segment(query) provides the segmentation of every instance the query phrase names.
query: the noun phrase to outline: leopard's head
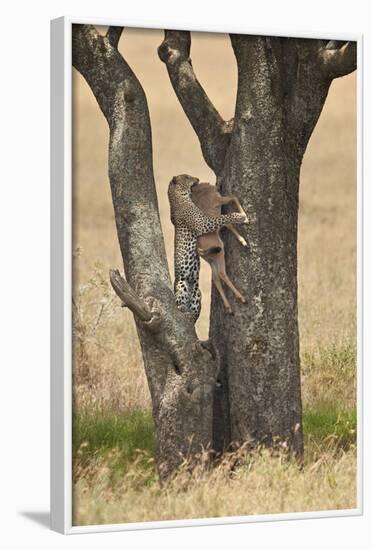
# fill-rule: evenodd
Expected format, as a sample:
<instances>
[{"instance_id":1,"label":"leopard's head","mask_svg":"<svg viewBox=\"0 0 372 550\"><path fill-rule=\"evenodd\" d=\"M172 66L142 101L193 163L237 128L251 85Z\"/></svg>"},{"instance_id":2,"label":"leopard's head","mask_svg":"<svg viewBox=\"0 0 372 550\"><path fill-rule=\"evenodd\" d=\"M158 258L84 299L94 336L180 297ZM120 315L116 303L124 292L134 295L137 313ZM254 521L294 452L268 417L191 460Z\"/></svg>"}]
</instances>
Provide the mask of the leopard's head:
<instances>
[{"instance_id":1,"label":"leopard's head","mask_svg":"<svg viewBox=\"0 0 372 550\"><path fill-rule=\"evenodd\" d=\"M185 174L181 174L183 175L174 176L169 184L168 191L168 195L170 200L185 198L190 198L191 194L192 188L199 183L199 179L192 176Z\"/></svg>"}]
</instances>

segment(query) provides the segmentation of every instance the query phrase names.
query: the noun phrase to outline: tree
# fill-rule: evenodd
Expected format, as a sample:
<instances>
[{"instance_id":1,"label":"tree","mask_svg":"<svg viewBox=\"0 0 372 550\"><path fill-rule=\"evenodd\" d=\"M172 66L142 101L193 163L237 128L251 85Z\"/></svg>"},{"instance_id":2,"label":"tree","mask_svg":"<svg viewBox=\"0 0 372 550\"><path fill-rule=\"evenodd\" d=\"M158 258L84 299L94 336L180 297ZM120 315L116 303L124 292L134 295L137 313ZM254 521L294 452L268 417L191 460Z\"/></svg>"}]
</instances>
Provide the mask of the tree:
<instances>
[{"instance_id":1,"label":"tree","mask_svg":"<svg viewBox=\"0 0 372 550\"><path fill-rule=\"evenodd\" d=\"M237 309L234 317L225 315L220 300L213 290L209 341L199 341L192 321L176 307L166 258L153 174L151 126L145 93L134 73L117 49L123 28L111 26L104 37L91 25L73 25L73 65L86 79L109 125L109 175L118 236L125 270L125 280L116 270L110 273L112 286L123 302L134 314L152 401L156 436L156 455L160 476L165 478L182 460L209 448L219 453L233 444L284 442L301 459L303 452L297 300L297 228L300 167L307 144L321 112L332 80L356 69L356 43L231 34L231 41L238 68L238 87L234 120L224 121L212 104L195 76L190 58L191 33L183 31L167 31L158 52L167 69L171 83L185 113L198 136L205 161L216 174L217 186L222 194L234 193L249 207L255 221L243 231L250 247L245 255L230 235L225 234L227 270L248 296L248 304Z\"/></svg>"}]
</instances>

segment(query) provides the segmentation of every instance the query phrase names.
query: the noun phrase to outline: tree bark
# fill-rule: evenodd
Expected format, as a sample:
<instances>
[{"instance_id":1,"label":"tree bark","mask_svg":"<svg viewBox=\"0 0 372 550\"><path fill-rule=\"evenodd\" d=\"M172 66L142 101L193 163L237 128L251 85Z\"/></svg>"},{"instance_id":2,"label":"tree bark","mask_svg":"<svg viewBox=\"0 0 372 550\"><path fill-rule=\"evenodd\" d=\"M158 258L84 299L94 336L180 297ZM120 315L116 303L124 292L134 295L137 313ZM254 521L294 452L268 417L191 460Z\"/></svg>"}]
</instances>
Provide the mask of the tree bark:
<instances>
[{"instance_id":1,"label":"tree bark","mask_svg":"<svg viewBox=\"0 0 372 550\"><path fill-rule=\"evenodd\" d=\"M229 420L222 423L215 422L214 446L220 447L230 443L259 442L270 444L277 439L288 442L300 456L303 452L297 307L297 218L300 157L293 154L290 134L282 84L289 85L290 74L280 75L275 63L271 39L248 37L231 37L238 65L238 88L234 128L223 171L217 182L223 194L236 193L245 208L250 208L255 220L244 233L250 248L246 251L237 248L226 235L226 263L232 280L238 281L247 299L247 305L235 306L235 317L229 318L223 314L219 300L214 296L212 303L211 336L219 345L223 383L216 400L223 400L223 410L229 411ZM224 333L224 340L218 337Z\"/></svg>"},{"instance_id":2,"label":"tree bark","mask_svg":"<svg viewBox=\"0 0 372 550\"><path fill-rule=\"evenodd\" d=\"M276 441L285 444L301 459L303 452L297 290L297 237L299 182L301 162L308 142L322 109L337 65L340 76L351 69L353 61L349 56L343 67L335 61L332 65L327 55L340 57L338 50L329 50L335 43L325 44L321 41L239 36L231 36L238 67L238 89L234 125L223 171L218 175L217 184L222 194L236 194L253 215L254 222L243 233L250 247L245 251L238 247L228 231L225 235L227 271L247 297L247 305L236 305L234 318L224 315L220 299L214 291L212 297L210 336L219 348L221 386L215 393L213 448L221 450L230 444L247 442L271 444Z\"/></svg>"}]
</instances>

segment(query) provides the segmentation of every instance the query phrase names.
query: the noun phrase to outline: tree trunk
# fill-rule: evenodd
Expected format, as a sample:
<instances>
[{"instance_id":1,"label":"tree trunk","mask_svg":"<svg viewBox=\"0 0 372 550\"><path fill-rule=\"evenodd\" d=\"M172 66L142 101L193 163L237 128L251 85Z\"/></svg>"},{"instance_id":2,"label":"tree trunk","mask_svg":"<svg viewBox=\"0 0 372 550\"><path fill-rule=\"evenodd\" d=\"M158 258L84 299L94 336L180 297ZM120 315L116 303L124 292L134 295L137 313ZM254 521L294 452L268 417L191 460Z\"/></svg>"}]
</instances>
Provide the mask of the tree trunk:
<instances>
[{"instance_id":1,"label":"tree trunk","mask_svg":"<svg viewBox=\"0 0 372 550\"><path fill-rule=\"evenodd\" d=\"M123 279L118 272L111 272L111 283L125 306L130 307L134 314L151 396L156 434L156 458L161 478L165 478L184 458L199 453L210 445L212 438L213 393L217 372L216 357L210 347L199 342L192 321L177 309L169 275L159 217L152 162L151 127L145 94L139 82L116 48L122 29L111 27L104 38L93 27L85 25L73 25L73 63L89 84L107 120L110 131L109 156L109 175L118 236L127 280Z\"/></svg>"},{"instance_id":2,"label":"tree trunk","mask_svg":"<svg viewBox=\"0 0 372 550\"><path fill-rule=\"evenodd\" d=\"M230 443L259 442L270 444L277 438L287 441L300 456L303 450L301 410L299 348L297 305L297 226L300 159L293 148L288 134L281 91L273 89L273 68L265 39L234 37L233 43L238 63L238 91L234 127L223 170L217 181L222 194L235 193L256 220L244 231L249 247L245 250L237 247L231 238L226 235L226 262L229 275L244 291L247 301L246 305L236 305L234 317L224 316L218 296L213 296L211 314L211 337L218 343L221 360L222 386L218 391L216 407L229 412L229 420L215 423L214 446L219 447Z\"/></svg>"},{"instance_id":3,"label":"tree trunk","mask_svg":"<svg viewBox=\"0 0 372 550\"><path fill-rule=\"evenodd\" d=\"M246 442L271 444L276 441L284 444L301 459L303 451L297 289L297 239L299 180L302 158L325 101L331 80L314 54L322 47L318 41L239 36L231 36L238 67L238 89L234 126L223 169L218 175L217 184L222 194L236 194L255 220L244 232L249 248L242 250L228 231L225 235L227 271L233 281L237 281L247 299L247 305L236 305L234 317L226 316L217 292L212 293L210 336L218 347L221 360L219 379L222 385L215 391L213 448L223 450L228 445Z\"/></svg>"},{"instance_id":4,"label":"tree trunk","mask_svg":"<svg viewBox=\"0 0 372 550\"><path fill-rule=\"evenodd\" d=\"M233 317L224 315L219 297L214 292L212 302L210 335L219 347L222 388L217 390L224 400L223 411L229 410L229 420L215 422L214 447L220 448L223 443L248 441L252 440L269 443L277 436L288 441L298 453L302 453L299 347L297 313L297 219L298 197L298 171L274 145L271 152L278 151L275 165L268 166L263 160L257 142L256 153L247 165L243 165L237 147L229 158L230 164L219 181L223 192L236 193L234 183L239 182L240 196L248 197L257 221L247 230L248 249L239 251L228 234L225 239L227 272L233 281L239 281L239 288L243 289L248 303L244 305L235 304ZM254 177L249 174L254 162Z\"/></svg>"}]
</instances>

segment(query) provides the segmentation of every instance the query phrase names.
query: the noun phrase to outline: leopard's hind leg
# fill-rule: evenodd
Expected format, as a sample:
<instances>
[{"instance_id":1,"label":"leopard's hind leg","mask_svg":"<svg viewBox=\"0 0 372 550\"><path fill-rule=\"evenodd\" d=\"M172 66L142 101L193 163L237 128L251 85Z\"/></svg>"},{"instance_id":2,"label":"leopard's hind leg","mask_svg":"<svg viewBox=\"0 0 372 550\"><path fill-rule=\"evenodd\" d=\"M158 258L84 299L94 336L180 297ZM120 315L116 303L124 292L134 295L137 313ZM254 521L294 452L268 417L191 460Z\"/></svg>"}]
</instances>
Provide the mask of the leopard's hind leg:
<instances>
[{"instance_id":1,"label":"leopard's hind leg","mask_svg":"<svg viewBox=\"0 0 372 550\"><path fill-rule=\"evenodd\" d=\"M199 282L200 260L197 251L197 247L196 238L184 227L177 227L175 235L175 283L174 288L177 307L191 314L195 322L199 318L201 307L201 295L199 287Z\"/></svg>"}]
</instances>

